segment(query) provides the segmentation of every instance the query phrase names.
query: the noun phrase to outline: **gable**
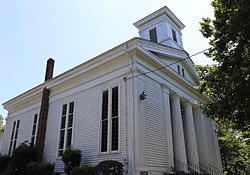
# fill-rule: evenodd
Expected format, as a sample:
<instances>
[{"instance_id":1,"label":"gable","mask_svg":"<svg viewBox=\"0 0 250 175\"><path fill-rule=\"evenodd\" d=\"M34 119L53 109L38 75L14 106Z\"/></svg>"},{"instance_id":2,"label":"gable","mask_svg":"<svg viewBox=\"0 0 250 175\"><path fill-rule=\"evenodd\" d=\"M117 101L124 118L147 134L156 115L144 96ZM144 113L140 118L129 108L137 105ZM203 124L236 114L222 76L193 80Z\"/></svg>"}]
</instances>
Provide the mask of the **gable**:
<instances>
[{"instance_id":1,"label":"gable","mask_svg":"<svg viewBox=\"0 0 250 175\"><path fill-rule=\"evenodd\" d=\"M199 80L197 76L197 73L193 66L193 63L188 63L189 60L190 62L190 58L184 57L186 58L179 58L166 55L165 54L153 51L149 51L152 53L157 57L158 57L161 62L162 62L169 68L173 71L179 76L191 83L191 84L195 86L200 82L198 82Z\"/></svg>"}]
</instances>

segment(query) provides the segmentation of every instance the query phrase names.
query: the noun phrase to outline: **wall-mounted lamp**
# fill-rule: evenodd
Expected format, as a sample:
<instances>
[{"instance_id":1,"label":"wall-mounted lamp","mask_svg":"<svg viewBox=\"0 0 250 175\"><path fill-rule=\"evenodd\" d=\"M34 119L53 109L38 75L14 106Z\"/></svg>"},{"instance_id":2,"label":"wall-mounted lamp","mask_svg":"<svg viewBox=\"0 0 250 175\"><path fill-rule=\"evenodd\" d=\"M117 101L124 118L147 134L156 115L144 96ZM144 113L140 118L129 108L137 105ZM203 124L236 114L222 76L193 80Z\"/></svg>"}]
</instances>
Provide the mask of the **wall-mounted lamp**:
<instances>
[{"instance_id":1,"label":"wall-mounted lamp","mask_svg":"<svg viewBox=\"0 0 250 175\"><path fill-rule=\"evenodd\" d=\"M143 100L145 100L147 97L147 95L144 90L140 95L140 99Z\"/></svg>"}]
</instances>

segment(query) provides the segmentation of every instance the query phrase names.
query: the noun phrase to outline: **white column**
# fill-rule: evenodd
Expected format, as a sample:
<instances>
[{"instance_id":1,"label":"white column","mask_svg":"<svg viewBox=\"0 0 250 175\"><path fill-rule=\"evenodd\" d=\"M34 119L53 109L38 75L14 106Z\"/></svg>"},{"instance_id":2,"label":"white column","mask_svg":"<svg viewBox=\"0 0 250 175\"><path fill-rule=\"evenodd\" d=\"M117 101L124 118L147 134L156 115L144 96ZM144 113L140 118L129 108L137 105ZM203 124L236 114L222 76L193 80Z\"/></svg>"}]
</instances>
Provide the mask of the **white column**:
<instances>
[{"instance_id":1,"label":"white column","mask_svg":"<svg viewBox=\"0 0 250 175\"><path fill-rule=\"evenodd\" d=\"M200 165L201 165L200 168L201 171L206 171L206 166L207 168L209 164L208 153L207 141L206 132L204 117L201 112L200 107L199 108L198 106L193 109L194 119L195 129L196 133L197 143L199 157Z\"/></svg>"},{"instance_id":2,"label":"white column","mask_svg":"<svg viewBox=\"0 0 250 175\"><path fill-rule=\"evenodd\" d=\"M167 151L168 165L171 171L174 167L174 162L173 147L172 130L171 116L170 107L169 89L165 88L167 87L162 87L163 91L164 106L165 118L165 125L166 133L167 139L166 137L167 143Z\"/></svg>"},{"instance_id":3,"label":"white column","mask_svg":"<svg viewBox=\"0 0 250 175\"><path fill-rule=\"evenodd\" d=\"M188 164L192 167L190 171L199 170L199 160L198 153L196 136L194 123L193 114L192 104L190 102L186 102L182 105L184 105L184 115L183 119L184 127L185 138L187 155ZM195 169L192 169L193 168Z\"/></svg>"},{"instance_id":4,"label":"white column","mask_svg":"<svg viewBox=\"0 0 250 175\"><path fill-rule=\"evenodd\" d=\"M185 144L184 136L182 119L181 112L180 100L179 96L175 95L172 95L171 98L171 108L172 122L173 140L174 152L175 164L175 168L179 171L187 172L187 167L185 166L187 163L186 155Z\"/></svg>"}]
</instances>

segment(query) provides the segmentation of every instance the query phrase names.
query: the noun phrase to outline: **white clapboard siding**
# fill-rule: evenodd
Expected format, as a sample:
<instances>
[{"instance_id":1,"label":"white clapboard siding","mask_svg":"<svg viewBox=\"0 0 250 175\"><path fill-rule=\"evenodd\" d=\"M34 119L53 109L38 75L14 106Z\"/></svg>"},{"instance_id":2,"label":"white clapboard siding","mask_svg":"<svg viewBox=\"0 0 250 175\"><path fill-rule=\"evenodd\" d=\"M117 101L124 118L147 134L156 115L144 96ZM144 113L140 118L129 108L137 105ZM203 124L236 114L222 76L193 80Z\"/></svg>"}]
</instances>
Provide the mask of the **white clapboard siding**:
<instances>
[{"instance_id":1,"label":"white clapboard siding","mask_svg":"<svg viewBox=\"0 0 250 175\"><path fill-rule=\"evenodd\" d=\"M8 119L6 122L6 125L3 138L2 153L3 155L7 155L9 150L10 141L12 129L13 123L12 125L13 121L12 119Z\"/></svg>"},{"instance_id":2,"label":"white clapboard siding","mask_svg":"<svg viewBox=\"0 0 250 175\"><path fill-rule=\"evenodd\" d=\"M49 109L47 121L47 125L45 141L44 152L44 160L50 162L55 162L55 161L57 158L58 145L59 139L59 130L61 118L61 109L62 101L56 101L54 102L50 102L49 105Z\"/></svg>"},{"instance_id":3,"label":"white clapboard siding","mask_svg":"<svg viewBox=\"0 0 250 175\"><path fill-rule=\"evenodd\" d=\"M148 79L146 79L144 84L146 93L148 95L146 100L145 101L145 122L146 128L145 126L146 138L146 154L147 164L148 166L163 167L167 167L168 164L167 159L167 148L165 124L163 96L162 90L160 84L157 83L152 80Z\"/></svg>"},{"instance_id":4,"label":"white clapboard siding","mask_svg":"<svg viewBox=\"0 0 250 175\"><path fill-rule=\"evenodd\" d=\"M97 87L95 87L83 92L77 96L76 111L75 119L74 124L74 135L73 139L74 139L73 143L74 147L75 147L82 150L83 160L83 162L91 162L94 155L96 156L98 152L98 147L99 137L98 139L99 133L99 108L101 100L100 97L100 92Z\"/></svg>"},{"instance_id":5,"label":"white clapboard siding","mask_svg":"<svg viewBox=\"0 0 250 175\"><path fill-rule=\"evenodd\" d=\"M47 126L46 141L45 145L44 160L55 163L55 172L63 172L63 165L61 160L57 158L57 153L59 138L59 134L61 107L65 102L75 101L75 110L73 135L73 139L72 146L82 151L82 164L88 164L95 165L104 160L116 160L123 163L125 155L126 143L126 128L125 121L126 117L125 113L125 89L124 82L121 77L116 79L90 88L71 95L67 97L57 101L51 102L50 105ZM109 154L99 154L99 132L101 109L101 101L102 89L115 86L118 85L120 89L120 132L120 149L119 153Z\"/></svg>"},{"instance_id":6,"label":"white clapboard siding","mask_svg":"<svg viewBox=\"0 0 250 175\"><path fill-rule=\"evenodd\" d=\"M17 138L16 149L21 143L25 142L30 143L31 139L31 135L33 124L34 115L39 113L39 108L32 109L26 110L26 108L24 108L22 113L16 115L15 113L9 115L8 118L6 125L4 139L4 143L2 153L4 154L8 154L9 150L11 136L12 132L13 122L19 120L20 120L18 133Z\"/></svg>"}]
</instances>

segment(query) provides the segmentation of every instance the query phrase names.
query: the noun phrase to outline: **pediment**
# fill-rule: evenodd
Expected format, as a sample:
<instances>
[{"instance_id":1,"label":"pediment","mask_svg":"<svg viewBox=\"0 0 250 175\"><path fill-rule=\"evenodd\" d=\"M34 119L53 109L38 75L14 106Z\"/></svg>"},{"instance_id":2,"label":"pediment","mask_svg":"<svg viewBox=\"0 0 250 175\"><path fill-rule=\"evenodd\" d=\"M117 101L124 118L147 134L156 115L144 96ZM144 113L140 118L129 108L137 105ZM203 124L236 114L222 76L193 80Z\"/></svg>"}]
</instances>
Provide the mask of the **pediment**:
<instances>
[{"instance_id":1,"label":"pediment","mask_svg":"<svg viewBox=\"0 0 250 175\"><path fill-rule=\"evenodd\" d=\"M154 51L149 51L153 54L162 62L167 66L179 76L188 81L193 85L195 86L198 85L199 81L199 79L197 75L197 72L192 61L188 56L184 57L183 58L170 56L167 54L162 53Z\"/></svg>"}]
</instances>

